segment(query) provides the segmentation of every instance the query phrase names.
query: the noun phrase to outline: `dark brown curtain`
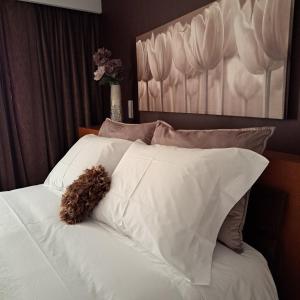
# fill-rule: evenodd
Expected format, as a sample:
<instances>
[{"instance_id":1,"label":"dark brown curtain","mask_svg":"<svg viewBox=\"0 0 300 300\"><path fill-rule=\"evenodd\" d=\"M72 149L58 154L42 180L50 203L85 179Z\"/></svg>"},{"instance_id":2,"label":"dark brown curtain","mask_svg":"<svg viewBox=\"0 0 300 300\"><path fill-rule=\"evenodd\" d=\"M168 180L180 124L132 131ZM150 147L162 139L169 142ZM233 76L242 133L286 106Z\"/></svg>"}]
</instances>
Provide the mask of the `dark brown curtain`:
<instances>
[{"instance_id":1,"label":"dark brown curtain","mask_svg":"<svg viewBox=\"0 0 300 300\"><path fill-rule=\"evenodd\" d=\"M101 99L100 90L93 81L93 69L92 54L101 44L101 17L97 15L19 2L12 0L0 0L0 190L6 190L28 185L41 183L49 171L73 143L76 139L78 126L82 125L99 124L103 119L103 103Z\"/></svg>"}]
</instances>

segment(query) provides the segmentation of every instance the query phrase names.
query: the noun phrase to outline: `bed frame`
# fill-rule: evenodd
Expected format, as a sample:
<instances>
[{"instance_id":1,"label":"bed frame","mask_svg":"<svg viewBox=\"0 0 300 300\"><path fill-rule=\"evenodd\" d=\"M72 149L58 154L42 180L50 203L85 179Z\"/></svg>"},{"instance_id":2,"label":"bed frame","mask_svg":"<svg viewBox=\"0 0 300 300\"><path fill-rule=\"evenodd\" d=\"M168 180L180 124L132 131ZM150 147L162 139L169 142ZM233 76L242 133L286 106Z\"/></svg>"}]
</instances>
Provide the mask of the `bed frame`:
<instances>
[{"instance_id":1,"label":"bed frame","mask_svg":"<svg viewBox=\"0 0 300 300\"><path fill-rule=\"evenodd\" d=\"M270 151L266 151L264 155L270 160L270 164L267 169L254 187L251 193L244 233L244 240L261 252L267 259L278 289L280 299L286 300L297 299L300 297L300 194L300 156ZM93 128L79 128L79 136L81 137L87 134L97 134L99 129Z\"/></svg>"},{"instance_id":2,"label":"bed frame","mask_svg":"<svg viewBox=\"0 0 300 300\"><path fill-rule=\"evenodd\" d=\"M255 187L253 196L249 206L249 213L245 231L246 237L250 238L249 242L266 256L278 288L280 298L285 300L298 299L300 296L300 193L300 156L289 154L270 151L266 151L265 156L270 160L270 164Z\"/></svg>"}]
</instances>

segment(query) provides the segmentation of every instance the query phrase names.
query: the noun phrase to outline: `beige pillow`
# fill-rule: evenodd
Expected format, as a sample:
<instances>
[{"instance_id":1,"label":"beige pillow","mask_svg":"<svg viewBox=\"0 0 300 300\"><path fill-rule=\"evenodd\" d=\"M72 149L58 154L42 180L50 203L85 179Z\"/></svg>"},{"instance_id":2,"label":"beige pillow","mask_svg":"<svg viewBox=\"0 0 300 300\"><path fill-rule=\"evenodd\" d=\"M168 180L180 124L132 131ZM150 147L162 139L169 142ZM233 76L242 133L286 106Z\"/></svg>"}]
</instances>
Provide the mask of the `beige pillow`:
<instances>
[{"instance_id":1,"label":"beige pillow","mask_svg":"<svg viewBox=\"0 0 300 300\"><path fill-rule=\"evenodd\" d=\"M156 144L174 146L188 148L200 148L204 149L215 148L224 148L237 147L251 150L261 154L264 152L268 140L272 135L275 129L274 127L263 127L239 129L227 129L205 130L176 130L164 124L158 124L155 131L151 144ZM218 239L220 241L233 250L238 252L242 252L243 239L242 232L245 220L247 210L249 193L247 193L234 207L227 216L219 232Z\"/></svg>"},{"instance_id":2,"label":"beige pillow","mask_svg":"<svg viewBox=\"0 0 300 300\"><path fill-rule=\"evenodd\" d=\"M111 138L117 138L126 140L135 141L139 139L143 141L148 144L150 144L157 124L159 124L159 121L150 123L134 124L123 123L114 121L110 120L112 119L107 118L103 123L99 131L99 136Z\"/></svg>"}]
</instances>

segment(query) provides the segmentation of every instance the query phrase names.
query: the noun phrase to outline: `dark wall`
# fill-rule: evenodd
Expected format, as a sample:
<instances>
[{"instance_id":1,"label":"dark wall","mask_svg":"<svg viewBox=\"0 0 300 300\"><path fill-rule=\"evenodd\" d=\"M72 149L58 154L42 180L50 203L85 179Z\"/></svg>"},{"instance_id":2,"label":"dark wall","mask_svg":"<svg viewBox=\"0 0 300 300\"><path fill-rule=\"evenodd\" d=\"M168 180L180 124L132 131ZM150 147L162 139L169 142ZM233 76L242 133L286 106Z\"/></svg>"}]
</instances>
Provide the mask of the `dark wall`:
<instances>
[{"instance_id":1,"label":"dark wall","mask_svg":"<svg viewBox=\"0 0 300 300\"><path fill-rule=\"evenodd\" d=\"M127 77L122 86L125 116L127 113L127 100L134 99L137 107L137 88L136 69L135 40L137 36L194 10L213 1L210 0L151 0L132 0L128 1L120 0L104 0L103 6L104 12L103 17L104 35L105 46L111 49L116 57L121 57L127 68ZM162 119L170 123L177 128L195 129L210 128L229 128L259 126L276 126L277 130L274 136L270 142L269 148L274 150L293 153L300 154L300 121L298 108L300 97L300 2L295 0L295 13L291 67L289 99L288 112L288 119L283 121L233 117L208 116L204 115L181 114L159 113L142 113L138 114L136 106L136 121L144 122L158 119Z\"/></svg>"}]
</instances>

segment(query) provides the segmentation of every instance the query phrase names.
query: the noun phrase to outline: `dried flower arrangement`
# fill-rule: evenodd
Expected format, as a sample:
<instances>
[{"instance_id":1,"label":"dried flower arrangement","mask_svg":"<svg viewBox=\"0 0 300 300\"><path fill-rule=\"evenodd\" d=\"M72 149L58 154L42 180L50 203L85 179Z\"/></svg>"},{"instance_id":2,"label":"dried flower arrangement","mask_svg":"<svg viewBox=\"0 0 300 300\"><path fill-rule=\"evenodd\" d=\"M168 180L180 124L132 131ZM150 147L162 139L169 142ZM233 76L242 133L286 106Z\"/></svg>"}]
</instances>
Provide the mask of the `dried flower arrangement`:
<instances>
[{"instance_id":1,"label":"dried flower arrangement","mask_svg":"<svg viewBox=\"0 0 300 300\"><path fill-rule=\"evenodd\" d=\"M111 58L113 53L109 50L104 48L101 48L97 50L97 51L93 56L93 58L94 62L97 67L97 69L94 73L94 80L99 82L100 85L104 85L108 84L113 85L118 85L123 78L123 74L124 70L122 62L120 59L115 59Z\"/></svg>"}]
</instances>

